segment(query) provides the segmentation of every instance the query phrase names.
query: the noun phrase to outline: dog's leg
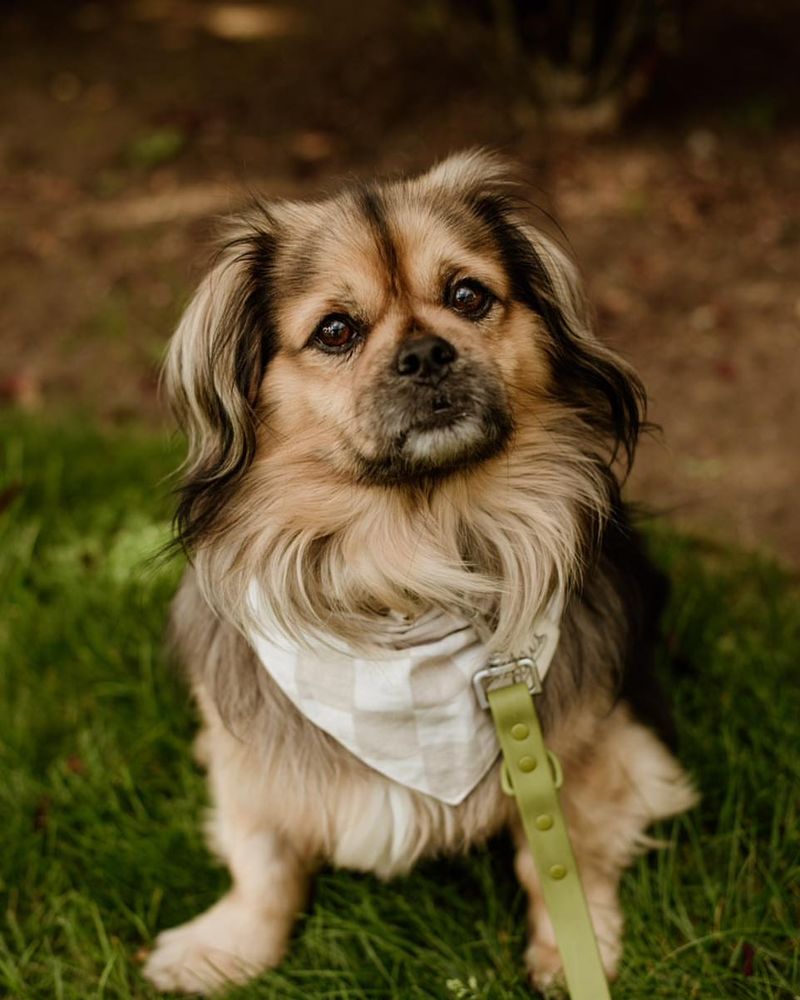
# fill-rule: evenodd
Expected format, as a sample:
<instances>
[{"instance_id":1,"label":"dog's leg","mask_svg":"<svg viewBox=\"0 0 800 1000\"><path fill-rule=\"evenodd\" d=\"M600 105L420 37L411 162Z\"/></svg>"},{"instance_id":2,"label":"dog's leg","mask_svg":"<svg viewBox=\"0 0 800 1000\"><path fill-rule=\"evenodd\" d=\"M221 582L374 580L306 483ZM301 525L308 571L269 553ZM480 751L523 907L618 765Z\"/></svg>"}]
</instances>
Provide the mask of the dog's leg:
<instances>
[{"instance_id":1,"label":"dog's leg","mask_svg":"<svg viewBox=\"0 0 800 1000\"><path fill-rule=\"evenodd\" d=\"M651 823L683 811L695 804L696 796L691 783L674 758L652 732L632 720L625 706L620 706L598 724L591 747L570 747L568 734L574 723L566 726L547 742L559 755L565 773L561 799L606 974L612 980L616 975L621 955L623 918L618 898L618 884L623 870L647 843L645 831ZM515 821L513 832L517 844L516 869L518 878L529 894L529 943L525 957L532 983L541 991L552 991L562 981L561 962L553 927L545 907L533 859L519 821Z\"/></svg>"},{"instance_id":2,"label":"dog's leg","mask_svg":"<svg viewBox=\"0 0 800 1000\"><path fill-rule=\"evenodd\" d=\"M229 866L233 882L231 889L209 910L185 924L160 934L144 969L145 976L161 990L208 994L230 983L242 983L263 970L277 965L284 955L295 918L305 896L310 866L262 814L264 800L254 782L242 779L245 751L228 733L208 732L205 746L210 752L210 776L216 807L208 828L215 850ZM250 773L259 774L257 765L249 761Z\"/></svg>"},{"instance_id":3,"label":"dog's leg","mask_svg":"<svg viewBox=\"0 0 800 1000\"><path fill-rule=\"evenodd\" d=\"M534 987L546 994L551 991L557 991L562 982L562 965L554 929L541 893L539 880L527 842L521 842L518 847L515 864L517 876L529 895L528 917L530 938L525 954L525 963ZM621 952L622 916L617 896L618 875L615 879L609 873L587 872L586 865L579 862L584 886L604 968L610 979L615 977ZM524 841L522 834L516 839Z\"/></svg>"}]
</instances>

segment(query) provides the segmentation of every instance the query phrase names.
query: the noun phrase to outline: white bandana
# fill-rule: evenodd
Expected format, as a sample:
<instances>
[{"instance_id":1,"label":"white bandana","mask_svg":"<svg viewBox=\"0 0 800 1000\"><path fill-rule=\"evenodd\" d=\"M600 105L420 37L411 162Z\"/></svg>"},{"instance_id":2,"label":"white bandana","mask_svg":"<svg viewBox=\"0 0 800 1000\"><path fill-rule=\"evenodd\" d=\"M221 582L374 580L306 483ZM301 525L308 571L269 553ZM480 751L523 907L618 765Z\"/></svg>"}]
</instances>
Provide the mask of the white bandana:
<instances>
[{"instance_id":1,"label":"white bandana","mask_svg":"<svg viewBox=\"0 0 800 1000\"><path fill-rule=\"evenodd\" d=\"M486 650L472 624L441 612L430 612L411 622L398 616L394 639L384 656L366 659L337 645L335 650L318 643L306 650L281 633L272 620L256 582L250 589L251 607L257 612L258 628L249 630L248 637L261 662L285 694L305 716L375 770L393 780L455 806L471 792L499 756L499 746L490 712L479 706L472 682L474 675L489 664ZM539 677L543 678L557 643L557 618L550 613L536 621L534 635L547 631L548 643L536 658Z\"/></svg>"}]
</instances>

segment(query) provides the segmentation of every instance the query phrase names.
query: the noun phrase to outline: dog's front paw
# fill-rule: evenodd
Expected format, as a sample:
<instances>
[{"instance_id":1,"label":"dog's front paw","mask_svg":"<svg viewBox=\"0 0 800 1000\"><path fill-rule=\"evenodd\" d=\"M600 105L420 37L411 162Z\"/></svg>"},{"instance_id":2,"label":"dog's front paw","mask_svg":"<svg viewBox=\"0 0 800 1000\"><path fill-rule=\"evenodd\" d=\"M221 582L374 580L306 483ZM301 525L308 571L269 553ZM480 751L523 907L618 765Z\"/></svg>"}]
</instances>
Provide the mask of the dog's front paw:
<instances>
[{"instance_id":1,"label":"dog's front paw","mask_svg":"<svg viewBox=\"0 0 800 1000\"><path fill-rule=\"evenodd\" d=\"M554 1000L567 996L560 954L556 946L547 942L534 940L529 946L525 953L525 963L531 985L546 998Z\"/></svg>"},{"instance_id":2,"label":"dog's front paw","mask_svg":"<svg viewBox=\"0 0 800 1000\"><path fill-rule=\"evenodd\" d=\"M531 985L548 1000L559 1000L568 996L560 953L556 945L548 940L540 940L533 938L525 953L525 963ZM611 939L598 939L598 945L602 963L608 980L613 981L616 977L621 951L621 947L618 938Z\"/></svg>"},{"instance_id":3,"label":"dog's front paw","mask_svg":"<svg viewBox=\"0 0 800 1000\"><path fill-rule=\"evenodd\" d=\"M286 932L282 922L279 927L269 916L232 896L226 896L206 912L189 922L160 934L143 968L143 975L160 990L206 995L220 990L229 985L244 983L258 973L277 964L282 958L286 943Z\"/></svg>"}]
</instances>

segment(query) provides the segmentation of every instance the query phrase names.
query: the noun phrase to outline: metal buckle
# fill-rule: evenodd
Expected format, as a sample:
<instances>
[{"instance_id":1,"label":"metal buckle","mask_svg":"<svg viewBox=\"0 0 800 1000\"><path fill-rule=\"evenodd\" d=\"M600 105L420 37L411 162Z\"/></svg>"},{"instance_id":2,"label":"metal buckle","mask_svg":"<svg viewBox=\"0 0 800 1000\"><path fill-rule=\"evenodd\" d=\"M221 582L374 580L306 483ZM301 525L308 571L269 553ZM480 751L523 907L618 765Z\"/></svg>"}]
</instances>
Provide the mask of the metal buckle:
<instances>
[{"instance_id":1,"label":"metal buckle","mask_svg":"<svg viewBox=\"0 0 800 1000\"><path fill-rule=\"evenodd\" d=\"M536 663L532 656L527 655L500 662L493 660L489 666L480 670L474 674L472 681L479 705L485 709L489 709L488 694L490 690L518 683L524 683L532 695L541 693L542 686Z\"/></svg>"}]
</instances>

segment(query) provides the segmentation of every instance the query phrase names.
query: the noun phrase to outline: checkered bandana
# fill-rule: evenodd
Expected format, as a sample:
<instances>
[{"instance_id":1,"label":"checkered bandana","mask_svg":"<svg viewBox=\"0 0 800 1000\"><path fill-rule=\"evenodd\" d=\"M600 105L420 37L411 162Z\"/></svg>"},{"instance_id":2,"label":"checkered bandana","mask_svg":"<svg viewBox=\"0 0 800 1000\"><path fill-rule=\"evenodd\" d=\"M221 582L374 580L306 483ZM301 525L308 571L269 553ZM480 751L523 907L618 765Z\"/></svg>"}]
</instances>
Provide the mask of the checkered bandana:
<instances>
[{"instance_id":1,"label":"checkered bandana","mask_svg":"<svg viewBox=\"0 0 800 1000\"><path fill-rule=\"evenodd\" d=\"M259 628L250 630L249 639L261 662L286 695L305 716L375 770L393 780L455 806L471 792L499 756L499 746L490 714L479 706L472 684L473 675L487 665L487 653L472 624L446 614L433 611L411 622L397 615L394 636L385 656L368 660L338 647L333 650L321 645L306 649L295 644L272 625L262 596L255 583L250 592L251 606L258 611Z\"/></svg>"}]
</instances>

